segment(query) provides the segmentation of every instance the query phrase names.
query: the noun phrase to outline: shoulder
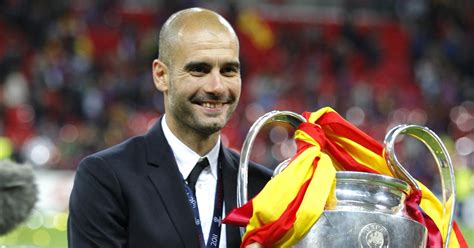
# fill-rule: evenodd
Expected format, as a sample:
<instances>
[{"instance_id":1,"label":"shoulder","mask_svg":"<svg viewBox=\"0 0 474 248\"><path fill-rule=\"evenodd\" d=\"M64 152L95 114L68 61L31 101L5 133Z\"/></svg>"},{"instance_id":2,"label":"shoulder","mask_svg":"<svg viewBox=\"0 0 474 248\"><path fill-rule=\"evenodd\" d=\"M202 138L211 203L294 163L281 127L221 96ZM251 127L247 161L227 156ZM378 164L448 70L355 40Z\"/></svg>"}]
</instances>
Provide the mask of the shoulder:
<instances>
[{"instance_id":1,"label":"shoulder","mask_svg":"<svg viewBox=\"0 0 474 248\"><path fill-rule=\"evenodd\" d=\"M145 154L145 149L143 149L144 141L142 136L137 136L128 139L121 143L87 156L80 161L75 176L73 189L71 196L78 205L82 200L90 198L99 201L108 198L113 199L117 206L125 207L126 205L122 198L124 191L127 187L127 183L137 182L138 176L142 175L145 170L146 161Z\"/></svg>"},{"instance_id":2,"label":"shoulder","mask_svg":"<svg viewBox=\"0 0 474 248\"><path fill-rule=\"evenodd\" d=\"M120 143L100 151L91 155L97 157L101 157L105 159L111 159L122 158L131 155L135 155L140 154L144 152L145 141L144 136L134 136Z\"/></svg>"},{"instance_id":3,"label":"shoulder","mask_svg":"<svg viewBox=\"0 0 474 248\"><path fill-rule=\"evenodd\" d=\"M105 149L89 155L83 158L79 163L78 168L78 172L81 172L83 170L100 170L118 168L124 168L136 164L145 158L145 141L143 136L134 136L120 143Z\"/></svg>"}]
</instances>

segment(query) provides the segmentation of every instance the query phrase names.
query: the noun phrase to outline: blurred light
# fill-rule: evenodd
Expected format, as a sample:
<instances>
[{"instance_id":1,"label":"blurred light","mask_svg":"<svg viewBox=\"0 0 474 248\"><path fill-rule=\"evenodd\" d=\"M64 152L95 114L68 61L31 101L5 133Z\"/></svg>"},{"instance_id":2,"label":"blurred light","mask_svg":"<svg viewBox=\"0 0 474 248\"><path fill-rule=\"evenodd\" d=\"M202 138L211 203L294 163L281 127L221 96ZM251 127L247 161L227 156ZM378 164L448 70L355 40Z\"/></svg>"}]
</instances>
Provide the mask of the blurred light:
<instances>
[{"instance_id":1,"label":"blurred light","mask_svg":"<svg viewBox=\"0 0 474 248\"><path fill-rule=\"evenodd\" d=\"M51 155L50 151L47 146L40 144L34 147L31 152L31 159L35 164L42 165L46 163L50 159Z\"/></svg>"},{"instance_id":2,"label":"blurred light","mask_svg":"<svg viewBox=\"0 0 474 248\"><path fill-rule=\"evenodd\" d=\"M470 228L474 228L474 208L471 206L474 206L474 194L472 194L464 200L464 204L462 204L461 209L463 224Z\"/></svg>"},{"instance_id":3,"label":"blurred light","mask_svg":"<svg viewBox=\"0 0 474 248\"><path fill-rule=\"evenodd\" d=\"M252 103L247 106L245 110L245 116L247 120L251 123L255 122L256 120L264 114L264 110L262 106L256 103Z\"/></svg>"},{"instance_id":4,"label":"blurred light","mask_svg":"<svg viewBox=\"0 0 474 248\"><path fill-rule=\"evenodd\" d=\"M5 137L0 137L0 160L3 159L9 158L13 152L13 145L11 141L7 138Z\"/></svg>"},{"instance_id":5,"label":"blurred light","mask_svg":"<svg viewBox=\"0 0 474 248\"><path fill-rule=\"evenodd\" d=\"M41 227L43 225L44 221L43 216L39 211L35 210L34 209L28 220L26 223L26 226L31 229L37 229Z\"/></svg>"},{"instance_id":6,"label":"blurred light","mask_svg":"<svg viewBox=\"0 0 474 248\"><path fill-rule=\"evenodd\" d=\"M281 144L274 144L273 146L272 144L271 151L272 157L276 160L281 162L282 161L286 159L287 158L284 158L281 152Z\"/></svg>"},{"instance_id":7,"label":"blurred light","mask_svg":"<svg viewBox=\"0 0 474 248\"><path fill-rule=\"evenodd\" d=\"M44 247L49 245L51 241L51 237L49 233L45 230L44 229L40 229L33 233L33 235L32 239L35 245L42 246Z\"/></svg>"},{"instance_id":8,"label":"blurred light","mask_svg":"<svg viewBox=\"0 0 474 248\"><path fill-rule=\"evenodd\" d=\"M396 109L392 114L392 121L396 124L408 123L407 122L408 111L406 109L402 108L398 109Z\"/></svg>"},{"instance_id":9,"label":"blurred light","mask_svg":"<svg viewBox=\"0 0 474 248\"><path fill-rule=\"evenodd\" d=\"M274 126L270 131L269 135L270 139L273 143L281 143L285 141L288 137L288 133L286 129L284 127L280 126Z\"/></svg>"},{"instance_id":10,"label":"blurred light","mask_svg":"<svg viewBox=\"0 0 474 248\"><path fill-rule=\"evenodd\" d=\"M67 143L71 143L77 140L78 136L79 136L79 132L76 126L71 124L67 124L62 127L61 128L59 132L59 138L63 141Z\"/></svg>"},{"instance_id":11,"label":"blurred light","mask_svg":"<svg viewBox=\"0 0 474 248\"><path fill-rule=\"evenodd\" d=\"M266 144L262 140L256 139L254 143L253 148L251 151L251 159L255 161L260 162L265 161L265 157L267 152L267 148Z\"/></svg>"},{"instance_id":12,"label":"blurred light","mask_svg":"<svg viewBox=\"0 0 474 248\"><path fill-rule=\"evenodd\" d=\"M24 75L19 72L15 71L8 74L4 80L3 79L4 86L3 90L3 94L0 98L3 96L3 102L6 106L11 107L15 107L25 103L28 101L29 93L28 83Z\"/></svg>"},{"instance_id":13,"label":"blurred light","mask_svg":"<svg viewBox=\"0 0 474 248\"><path fill-rule=\"evenodd\" d=\"M284 158L284 159L292 157L295 155L297 148L295 142L291 139L287 139L281 144L280 148L280 152Z\"/></svg>"},{"instance_id":14,"label":"blurred light","mask_svg":"<svg viewBox=\"0 0 474 248\"><path fill-rule=\"evenodd\" d=\"M65 213L58 213L54 215L53 224L56 229L60 231L66 231L67 227L67 223L68 215Z\"/></svg>"},{"instance_id":15,"label":"blurred light","mask_svg":"<svg viewBox=\"0 0 474 248\"><path fill-rule=\"evenodd\" d=\"M23 152L28 161L37 166L44 166L49 162L53 155L53 151L55 147L52 141L46 137L38 136L31 139L26 142L23 148Z\"/></svg>"},{"instance_id":16,"label":"blurred light","mask_svg":"<svg viewBox=\"0 0 474 248\"><path fill-rule=\"evenodd\" d=\"M363 109L359 107L355 106L353 106L349 108L346 113L346 119L350 122L356 126L359 126L364 123L365 119L365 113Z\"/></svg>"},{"instance_id":17,"label":"blurred light","mask_svg":"<svg viewBox=\"0 0 474 248\"><path fill-rule=\"evenodd\" d=\"M469 132L474 129L474 118L472 115L468 114L464 116L463 117L463 121L458 123L457 122L458 129L464 132Z\"/></svg>"},{"instance_id":18,"label":"blurred light","mask_svg":"<svg viewBox=\"0 0 474 248\"><path fill-rule=\"evenodd\" d=\"M468 111L465 107L461 105L462 106L457 106L452 108L450 112L450 118L453 123L455 123L458 129L464 132L468 132L474 129L474 118Z\"/></svg>"},{"instance_id":19,"label":"blurred light","mask_svg":"<svg viewBox=\"0 0 474 248\"><path fill-rule=\"evenodd\" d=\"M457 121L458 116L462 113L467 113L467 111L464 107L460 106L454 106L450 111L450 118L452 122L456 123Z\"/></svg>"},{"instance_id":20,"label":"blurred light","mask_svg":"<svg viewBox=\"0 0 474 248\"><path fill-rule=\"evenodd\" d=\"M462 156L466 156L472 153L474 149L474 145L472 140L470 138L466 137L461 137L455 141L455 148L458 154Z\"/></svg>"},{"instance_id":21,"label":"blurred light","mask_svg":"<svg viewBox=\"0 0 474 248\"><path fill-rule=\"evenodd\" d=\"M49 210L50 211L44 211L44 212L43 216L44 220L43 226L47 228L51 229L55 227L54 222L55 217L56 213L57 212L53 211Z\"/></svg>"},{"instance_id":22,"label":"blurred light","mask_svg":"<svg viewBox=\"0 0 474 248\"><path fill-rule=\"evenodd\" d=\"M84 97L82 103L82 107L86 116L90 119L92 119L99 118L101 114L103 111L104 105L104 101L102 93L100 90L94 88L88 90L84 93Z\"/></svg>"},{"instance_id":23,"label":"blurred light","mask_svg":"<svg viewBox=\"0 0 474 248\"><path fill-rule=\"evenodd\" d=\"M416 109L415 109L409 112L407 121L409 122L407 123L413 124L422 125L422 126L426 124L427 119L427 115L425 111L422 109L418 109L420 108Z\"/></svg>"}]
</instances>

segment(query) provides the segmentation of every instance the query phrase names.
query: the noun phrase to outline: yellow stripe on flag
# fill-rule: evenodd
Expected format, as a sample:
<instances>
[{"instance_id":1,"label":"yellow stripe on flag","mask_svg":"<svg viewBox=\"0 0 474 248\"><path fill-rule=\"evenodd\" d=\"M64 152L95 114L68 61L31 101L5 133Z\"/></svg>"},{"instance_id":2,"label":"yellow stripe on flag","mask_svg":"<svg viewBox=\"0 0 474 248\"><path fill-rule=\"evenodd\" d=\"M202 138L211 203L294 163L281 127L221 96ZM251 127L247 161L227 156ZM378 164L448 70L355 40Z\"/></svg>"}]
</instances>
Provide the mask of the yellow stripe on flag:
<instances>
[{"instance_id":1,"label":"yellow stripe on flag","mask_svg":"<svg viewBox=\"0 0 474 248\"><path fill-rule=\"evenodd\" d=\"M268 223L274 221L279 218L289 204L294 198L300 189L300 185L294 182L303 182L309 179L313 172L312 163L316 156L321 150L317 147L313 146L308 148L292 161L287 168L268 182L264 189L260 192L258 196L253 199L253 204L254 214L250 219L246 229L247 233L262 225L262 223ZM267 212L269 206L271 206L272 210ZM273 197L275 193L280 197Z\"/></svg>"},{"instance_id":2,"label":"yellow stripe on flag","mask_svg":"<svg viewBox=\"0 0 474 248\"><path fill-rule=\"evenodd\" d=\"M334 181L335 183L336 171L332 165L330 157L325 154L322 154L313 177L305 194L305 196L296 215L296 220L292 229L282 238L282 242L277 244L277 247L289 247L297 243L309 230L318 219L324 210L327 199L331 191Z\"/></svg>"},{"instance_id":3,"label":"yellow stripe on flag","mask_svg":"<svg viewBox=\"0 0 474 248\"><path fill-rule=\"evenodd\" d=\"M385 159L381 156L379 154L375 153L359 144L355 142L348 138L340 136L329 136L334 140L343 147L345 151L349 153L353 159L354 159L359 163L380 173L386 175L394 177L392 173L387 166Z\"/></svg>"},{"instance_id":4,"label":"yellow stripe on flag","mask_svg":"<svg viewBox=\"0 0 474 248\"><path fill-rule=\"evenodd\" d=\"M321 118L321 116L327 113L331 112L335 112L332 108L328 107L324 107L316 111L311 113L310 117L308 118L308 122L313 124L316 123L317 120Z\"/></svg>"}]
</instances>

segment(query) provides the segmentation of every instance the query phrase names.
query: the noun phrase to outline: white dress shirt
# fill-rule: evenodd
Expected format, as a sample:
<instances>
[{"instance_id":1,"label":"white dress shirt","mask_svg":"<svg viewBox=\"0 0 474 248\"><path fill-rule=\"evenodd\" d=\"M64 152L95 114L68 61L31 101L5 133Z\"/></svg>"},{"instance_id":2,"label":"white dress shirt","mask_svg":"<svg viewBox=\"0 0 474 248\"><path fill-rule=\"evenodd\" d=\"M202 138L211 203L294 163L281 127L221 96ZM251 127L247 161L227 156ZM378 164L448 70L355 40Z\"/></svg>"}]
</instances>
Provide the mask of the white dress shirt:
<instances>
[{"instance_id":1,"label":"white dress shirt","mask_svg":"<svg viewBox=\"0 0 474 248\"><path fill-rule=\"evenodd\" d=\"M200 174L196 183L196 194L202 231L207 244L213 216L215 195L217 180L217 170L220 145L220 136L218 141L208 154L204 156L208 158L210 166L205 168ZM165 137L173 152L178 168L184 179L186 179L195 165L200 160L201 156L192 150L179 140L170 130L166 122L166 114L162 121L162 127ZM225 248L226 246L225 224L222 224L221 230L219 247ZM222 218L224 218L225 212L223 208Z\"/></svg>"}]
</instances>

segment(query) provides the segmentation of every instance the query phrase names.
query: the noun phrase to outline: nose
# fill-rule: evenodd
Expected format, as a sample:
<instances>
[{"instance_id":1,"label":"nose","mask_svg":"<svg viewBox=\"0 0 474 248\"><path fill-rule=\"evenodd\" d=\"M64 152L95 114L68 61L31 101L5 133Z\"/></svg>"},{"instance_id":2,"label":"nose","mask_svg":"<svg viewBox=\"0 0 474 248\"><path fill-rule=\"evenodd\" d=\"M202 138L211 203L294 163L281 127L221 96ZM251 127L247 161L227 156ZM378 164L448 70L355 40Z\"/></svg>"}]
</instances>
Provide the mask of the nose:
<instances>
[{"instance_id":1,"label":"nose","mask_svg":"<svg viewBox=\"0 0 474 248\"><path fill-rule=\"evenodd\" d=\"M213 69L209 75L209 79L205 84L203 88L206 93L209 93L217 95L222 95L225 89L223 75L218 71L220 70Z\"/></svg>"}]
</instances>

